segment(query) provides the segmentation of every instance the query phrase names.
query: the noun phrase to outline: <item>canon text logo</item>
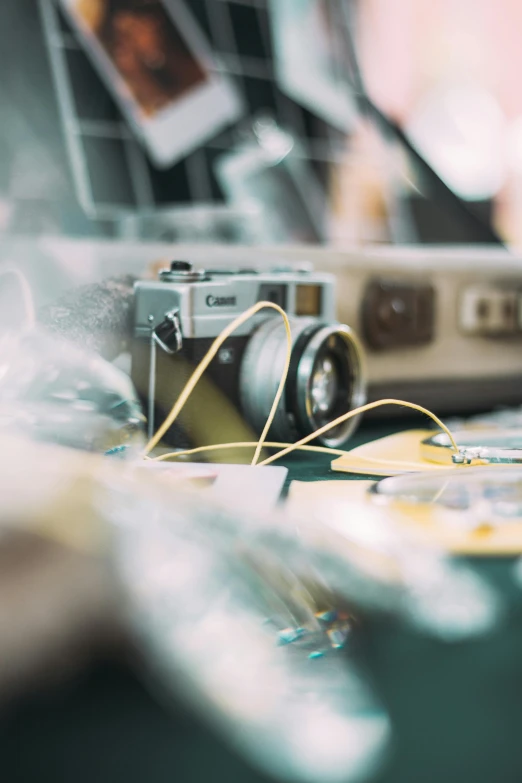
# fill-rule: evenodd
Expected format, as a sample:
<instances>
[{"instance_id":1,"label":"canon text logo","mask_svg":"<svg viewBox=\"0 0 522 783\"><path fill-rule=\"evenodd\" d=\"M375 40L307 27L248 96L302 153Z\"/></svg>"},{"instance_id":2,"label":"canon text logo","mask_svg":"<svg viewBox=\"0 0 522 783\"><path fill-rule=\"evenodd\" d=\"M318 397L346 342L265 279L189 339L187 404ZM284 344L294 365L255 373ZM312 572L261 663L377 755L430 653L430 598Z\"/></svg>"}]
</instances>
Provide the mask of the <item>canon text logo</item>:
<instances>
[{"instance_id":1,"label":"canon text logo","mask_svg":"<svg viewBox=\"0 0 522 783\"><path fill-rule=\"evenodd\" d=\"M208 307L236 306L236 296L218 296L208 295L206 298L206 303Z\"/></svg>"}]
</instances>

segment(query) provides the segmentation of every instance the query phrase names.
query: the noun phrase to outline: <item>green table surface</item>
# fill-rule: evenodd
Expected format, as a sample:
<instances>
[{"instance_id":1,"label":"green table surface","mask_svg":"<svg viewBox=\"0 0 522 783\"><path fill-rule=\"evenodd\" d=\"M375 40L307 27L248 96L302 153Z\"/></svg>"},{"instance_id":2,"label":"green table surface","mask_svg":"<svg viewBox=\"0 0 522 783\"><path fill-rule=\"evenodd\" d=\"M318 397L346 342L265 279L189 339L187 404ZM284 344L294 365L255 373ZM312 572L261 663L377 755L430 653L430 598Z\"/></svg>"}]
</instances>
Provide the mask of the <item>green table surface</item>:
<instances>
[{"instance_id":1,"label":"green table surface","mask_svg":"<svg viewBox=\"0 0 522 783\"><path fill-rule=\"evenodd\" d=\"M199 783L206 781L229 783L261 783L269 780L248 765L184 708L173 702L168 708L154 699L133 670L118 659L97 662L60 685L46 688L21 699L0 717L1 780L10 783ZM399 725L406 726L395 769L377 783L453 783L520 783L522 772L520 753L513 754L513 747L518 748L521 721L522 683L518 662L522 660L522 622L517 609L515 633L506 639L503 633L478 649L461 646L449 653L445 646L413 637L388 626L372 628L365 642L377 680L381 678L384 694ZM347 475L330 471L330 459L321 455L300 454L287 459L288 481L351 480ZM396 421L367 424L356 433L352 446L401 429L403 422ZM437 774L439 732L449 753L450 773ZM490 738L493 731L493 752L480 752ZM497 579L500 564L491 562L492 578ZM437 686L437 671L448 686L443 690ZM478 682L480 690L477 709L473 704ZM501 579L505 579L504 566L500 565ZM404 690L404 679L412 686ZM470 656L476 663L469 667Z\"/></svg>"}]
</instances>

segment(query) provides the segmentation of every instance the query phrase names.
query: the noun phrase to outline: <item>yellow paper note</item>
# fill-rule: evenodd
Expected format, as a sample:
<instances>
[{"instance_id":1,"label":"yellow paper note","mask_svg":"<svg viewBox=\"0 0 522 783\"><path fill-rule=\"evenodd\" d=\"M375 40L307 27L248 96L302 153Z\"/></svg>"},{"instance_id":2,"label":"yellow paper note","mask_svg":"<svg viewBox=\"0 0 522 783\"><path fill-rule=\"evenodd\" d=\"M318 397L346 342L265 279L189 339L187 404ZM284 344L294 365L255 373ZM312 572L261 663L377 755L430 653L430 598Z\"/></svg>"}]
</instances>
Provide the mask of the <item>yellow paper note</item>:
<instances>
[{"instance_id":1,"label":"yellow paper note","mask_svg":"<svg viewBox=\"0 0 522 783\"><path fill-rule=\"evenodd\" d=\"M369 490L375 482L362 480L303 482L294 481L290 488L287 505L291 514L299 515L320 509L327 501L329 510L333 501L341 511L345 503L347 513L352 516L358 505L361 510L361 521L365 515L364 509L377 505L381 512L387 516L390 526L396 530L397 534L416 539L428 546L456 555L487 557L521 556L522 552L522 525L517 521L506 522L501 525L490 526L482 524L472 527L463 524L458 512L437 505L424 503L417 504L394 501L385 502L372 496Z\"/></svg>"},{"instance_id":2,"label":"yellow paper note","mask_svg":"<svg viewBox=\"0 0 522 783\"><path fill-rule=\"evenodd\" d=\"M420 452L420 445L422 441L432 436L434 431L428 430L407 430L362 445L352 450L348 454L333 461L331 466L333 470L355 474L378 476L390 476L413 472L431 472L443 469L447 470L448 466L430 462L422 458ZM461 465L454 468L460 469Z\"/></svg>"}]
</instances>

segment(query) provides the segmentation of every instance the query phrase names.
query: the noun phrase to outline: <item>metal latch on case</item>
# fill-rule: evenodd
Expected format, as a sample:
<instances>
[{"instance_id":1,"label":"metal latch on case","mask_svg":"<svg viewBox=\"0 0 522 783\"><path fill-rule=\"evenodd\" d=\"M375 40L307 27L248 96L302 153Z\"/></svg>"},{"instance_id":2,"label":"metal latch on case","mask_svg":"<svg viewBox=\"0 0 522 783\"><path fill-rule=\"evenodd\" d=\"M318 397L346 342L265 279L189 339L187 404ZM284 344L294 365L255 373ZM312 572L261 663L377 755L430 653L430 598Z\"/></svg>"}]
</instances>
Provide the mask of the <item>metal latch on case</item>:
<instances>
[{"instance_id":1,"label":"metal latch on case","mask_svg":"<svg viewBox=\"0 0 522 783\"><path fill-rule=\"evenodd\" d=\"M496 337L522 335L521 307L522 303L522 290L492 285L482 285L469 287L461 294L459 310L459 323L462 331L471 335L487 337Z\"/></svg>"},{"instance_id":2,"label":"metal latch on case","mask_svg":"<svg viewBox=\"0 0 522 783\"><path fill-rule=\"evenodd\" d=\"M369 347L378 350L393 350L397 348L419 346L428 344L433 340L435 324L435 291L430 283L406 280L379 279L370 280L366 288L363 299L361 317L363 334Z\"/></svg>"}]
</instances>

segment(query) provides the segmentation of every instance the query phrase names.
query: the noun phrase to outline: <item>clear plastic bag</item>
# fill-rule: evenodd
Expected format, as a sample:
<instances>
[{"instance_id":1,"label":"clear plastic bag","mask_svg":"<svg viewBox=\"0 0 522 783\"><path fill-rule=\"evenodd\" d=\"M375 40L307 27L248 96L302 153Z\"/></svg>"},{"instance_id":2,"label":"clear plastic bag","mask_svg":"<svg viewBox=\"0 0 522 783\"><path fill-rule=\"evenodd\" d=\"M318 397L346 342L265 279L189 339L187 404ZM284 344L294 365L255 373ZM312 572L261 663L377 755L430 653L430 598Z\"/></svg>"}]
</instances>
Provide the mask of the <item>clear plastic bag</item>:
<instances>
[{"instance_id":1,"label":"clear plastic bag","mask_svg":"<svg viewBox=\"0 0 522 783\"><path fill-rule=\"evenodd\" d=\"M243 754L277 778L305 783L349 783L368 779L383 762L393 736L393 726L351 651L359 611L387 614L416 629L449 643L488 633L502 612L501 598L476 574L392 527L384 509L323 502L317 508L307 507L297 519L279 510L260 516L242 506L221 506L183 488L178 481L173 486L131 461L117 462L33 442L39 440L90 451L107 451L141 443L143 419L129 381L109 364L36 331L2 337L0 344L0 399L4 432L30 436L19 448L9 445L3 456L3 522L10 527L32 528L75 546L104 552L109 542L123 600L118 603L148 662L151 686L162 699L175 692L183 698Z\"/></svg>"},{"instance_id":2,"label":"clear plastic bag","mask_svg":"<svg viewBox=\"0 0 522 783\"><path fill-rule=\"evenodd\" d=\"M38 441L51 442L78 449L100 452L135 453L136 449L144 443L144 417L134 389L128 377L99 356L81 350L71 343L47 334L38 327L18 333L6 333L0 337L0 426L6 431L24 435Z\"/></svg>"},{"instance_id":3,"label":"clear plastic bag","mask_svg":"<svg viewBox=\"0 0 522 783\"><path fill-rule=\"evenodd\" d=\"M395 526L385 510L364 504L328 501L323 499L320 504L308 506L306 519L300 524L300 533L308 541L310 563L327 576L332 589L342 595L350 596L361 606L392 613L422 631L451 642L487 633L498 621L502 612L502 601L495 591L469 567L406 530Z\"/></svg>"},{"instance_id":4,"label":"clear plastic bag","mask_svg":"<svg viewBox=\"0 0 522 783\"><path fill-rule=\"evenodd\" d=\"M349 632L350 618L333 607L319 606L314 612L309 591L278 553L258 546L255 520L237 516L233 510L206 507L199 501L179 500L174 508L151 496L141 504L123 492L113 511L118 531L116 553L125 590L129 598L129 618L152 666L156 690L166 688L182 696L236 748L278 779L327 782L364 779L379 759L387 743L390 723L365 683L345 658L343 647Z\"/></svg>"},{"instance_id":5,"label":"clear plastic bag","mask_svg":"<svg viewBox=\"0 0 522 783\"><path fill-rule=\"evenodd\" d=\"M279 779L316 782L368 780L385 759L393 733L388 716L369 685L350 649L356 624L351 609L386 613L447 643L487 633L497 621L501 603L494 591L468 569L454 565L440 553L424 551L420 545L386 532L386 517L377 512L369 516L363 506L353 506L351 524L336 528L333 509L329 509L330 525L312 515L296 522L280 511L264 518L181 498L175 505L155 492L139 503L125 491L115 498L112 518L117 530L116 554L126 594L130 620L153 667L155 688L179 693L245 755Z\"/></svg>"}]
</instances>

